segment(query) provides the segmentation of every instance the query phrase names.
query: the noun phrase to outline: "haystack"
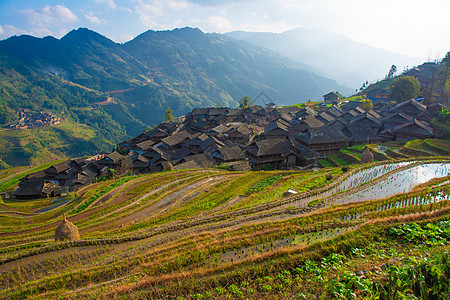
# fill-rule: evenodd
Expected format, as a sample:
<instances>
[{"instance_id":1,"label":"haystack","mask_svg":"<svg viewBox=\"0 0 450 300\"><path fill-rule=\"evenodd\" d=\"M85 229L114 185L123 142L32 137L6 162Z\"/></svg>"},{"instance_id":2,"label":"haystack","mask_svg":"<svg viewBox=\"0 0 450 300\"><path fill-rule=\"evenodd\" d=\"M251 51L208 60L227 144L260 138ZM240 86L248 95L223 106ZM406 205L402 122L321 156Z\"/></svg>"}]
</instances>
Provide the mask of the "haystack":
<instances>
[{"instance_id":1,"label":"haystack","mask_svg":"<svg viewBox=\"0 0 450 300\"><path fill-rule=\"evenodd\" d=\"M55 241L71 241L78 240L80 237L78 230L78 228L71 222L66 219L65 215L64 213L64 218L61 224L56 228L55 235Z\"/></svg>"},{"instance_id":2,"label":"haystack","mask_svg":"<svg viewBox=\"0 0 450 300\"><path fill-rule=\"evenodd\" d=\"M369 147L366 147L362 153L361 156L361 163L370 163L374 161L374 156L372 152L370 151Z\"/></svg>"}]
</instances>

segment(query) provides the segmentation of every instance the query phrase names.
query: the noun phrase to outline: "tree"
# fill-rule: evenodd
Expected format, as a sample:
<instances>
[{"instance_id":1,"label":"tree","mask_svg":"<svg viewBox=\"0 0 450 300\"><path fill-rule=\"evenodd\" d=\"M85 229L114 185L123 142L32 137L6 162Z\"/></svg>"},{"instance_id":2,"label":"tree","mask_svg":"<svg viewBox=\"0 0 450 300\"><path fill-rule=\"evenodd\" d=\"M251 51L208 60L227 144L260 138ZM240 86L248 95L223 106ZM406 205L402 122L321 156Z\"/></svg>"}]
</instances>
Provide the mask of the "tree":
<instances>
[{"instance_id":1,"label":"tree","mask_svg":"<svg viewBox=\"0 0 450 300\"><path fill-rule=\"evenodd\" d=\"M365 99L361 105L360 106L363 110L368 111L373 108L373 104L371 100L369 99Z\"/></svg>"},{"instance_id":2,"label":"tree","mask_svg":"<svg viewBox=\"0 0 450 300\"><path fill-rule=\"evenodd\" d=\"M442 60L441 63L445 65L444 66L447 68L450 68L450 51L449 51Z\"/></svg>"},{"instance_id":3,"label":"tree","mask_svg":"<svg viewBox=\"0 0 450 300\"><path fill-rule=\"evenodd\" d=\"M242 109L246 108L251 105L253 104L253 102L251 98L247 96L245 96L239 101L239 105L238 108Z\"/></svg>"},{"instance_id":4,"label":"tree","mask_svg":"<svg viewBox=\"0 0 450 300\"><path fill-rule=\"evenodd\" d=\"M391 92L390 94L390 98L400 103L401 102L408 100L412 98L418 98L421 94L419 81L413 76L404 76L394 80L390 87Z\"/></svg>"},{"instance_id":5,"label":"tree","mask_svg":"<svg viewBox=\"0 0 450 300\"><path fill-rule=\"evenodd\" d=\"M168 106L165 112L165 119L166 123L168 121L173 122L174 120L173 112Z\"/></svg>"},{"instance_id":6,"label":"tree","mask_svg":"<svg viewBox=\"0 0 450 300\"><path fill-rule=\"evenodd\" d=\"M389 78L393 78L395 74L397 71L397 67L394 65L392 65L388 73L387 77Z\"/></svg>"}]
</instances>

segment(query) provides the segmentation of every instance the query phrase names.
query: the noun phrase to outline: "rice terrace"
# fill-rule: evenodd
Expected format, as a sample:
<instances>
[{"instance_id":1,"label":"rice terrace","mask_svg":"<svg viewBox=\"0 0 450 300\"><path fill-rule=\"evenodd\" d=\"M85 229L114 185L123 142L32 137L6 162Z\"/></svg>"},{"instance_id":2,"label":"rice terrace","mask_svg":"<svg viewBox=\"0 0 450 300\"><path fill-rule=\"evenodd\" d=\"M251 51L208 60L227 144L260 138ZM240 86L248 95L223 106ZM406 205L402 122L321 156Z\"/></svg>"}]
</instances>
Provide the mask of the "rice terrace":
<instances>
[{"instance_id":1,"label":"rice terrace","mask_svg":"<svg viewBox=\"0 0 450 300\"><path fill-rule=\"evenodd\" d=\"M77 191L57 197L34 200L5 199L1 211L1 246L0 250L1 298L78 299L116 298L121 299L163 298L172 299L310 299L314 298L415 299L443 299L448 297L448 276L450 262L448 241L450 237L449 206L450 182L450 158L440 156L416 157L301 171L229 171L215 168L191 170L178 170L117 178L92 184ZM3 187L23 175L24 168L1 171ZM297 194L286 194L287 189L297 190ZM58 238L66 233L67 239ZM62 232L64 225L69 232Z\"/></svg>"},{"instance_id":2,"label":"rice terrace","mask_svg":"<svg viewBox=\"0 0 450 300\"><path fill-rule=\"evenodd\" d=\"M331 1L256 1L134 0L61 1L57 3L41 0L26 1L0 0L0 27L0 299L122 299L213 300L356 299L375 300L450 299L450 46L447 37L450 19L442 14L450 10L450 1L438 0L432 5L413 0L393 6L391 1L339 1L339 5L329 5Z\"/></svg>"}]
</instances>

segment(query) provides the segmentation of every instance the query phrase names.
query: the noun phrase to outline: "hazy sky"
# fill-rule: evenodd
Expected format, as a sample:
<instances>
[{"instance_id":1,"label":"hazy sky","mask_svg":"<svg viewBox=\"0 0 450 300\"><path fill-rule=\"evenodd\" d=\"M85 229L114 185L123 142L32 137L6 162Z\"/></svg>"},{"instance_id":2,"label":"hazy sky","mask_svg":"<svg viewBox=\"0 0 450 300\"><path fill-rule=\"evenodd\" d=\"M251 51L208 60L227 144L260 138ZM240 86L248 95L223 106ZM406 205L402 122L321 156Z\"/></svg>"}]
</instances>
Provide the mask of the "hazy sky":
<instances>
[{"instance_id":1,"label":"hazy sky","mask_svg":"<svg viewBox=\"0 0 450 300\"><path fill-rule=\"evenodd\" d=\"M41 37L51 35L59 38L72 29L87 27L104 35L117 42L124 42L149 29L162 30L188 26L201 28L204 32L226 32L236 30L281 32L298 27L321 28L343 34L357 41L396 52L425 59L434 59L444 56L450 49L450 0L276 0L252 0L246 1L224 0L79 0L71 1L33 0L0 0L0 40L13 35L28 34Z\"/></svg>"}]
</instances>

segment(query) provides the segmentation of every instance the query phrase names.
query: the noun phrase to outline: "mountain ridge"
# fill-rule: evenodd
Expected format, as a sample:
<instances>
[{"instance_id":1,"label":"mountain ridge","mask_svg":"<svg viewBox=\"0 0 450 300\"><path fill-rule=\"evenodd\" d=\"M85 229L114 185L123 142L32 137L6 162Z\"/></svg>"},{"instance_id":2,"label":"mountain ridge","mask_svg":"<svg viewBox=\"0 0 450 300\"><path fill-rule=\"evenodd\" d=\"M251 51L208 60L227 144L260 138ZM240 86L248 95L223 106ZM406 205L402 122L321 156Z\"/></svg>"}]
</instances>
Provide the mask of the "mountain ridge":
<instances>
[{"instance_id":1,"label":"mountain ridge","mask_svg":"<svg viewBox=\"0 0 450 300\"><path fill-rule=\"evenodd\" d=\"M121 140L139 134L146 127L163 122L165 109L170 106L176 116L184 115L196 107L226 106L234 107L245 94L253 97L263 91L279 105L297 103L320 97L330 90L351 91L332 80L302 69L302 64L280 56L275 52L218 34L207 34L196 28L184 28L167 31L146 31L127 43L119 44L87 28L79 28L70 32L60 39L50 37L38 38L30 36L11 37L0 42L0 75L2 83L0 97L0 124L16 121L18 112L24 109L64 112L74 122L91 126L96 133L99 143L94 141L94 147L90 144L92 150L107 150Z\"/></svg>"},{"instance_id":2,"label":"mountain ridge","mask_svg":"<svg viewBox=\"0 0 450 300\"><path fill-rule=\"evenodd\" d=\"M414 58L403 55L355 41L344 35L323 29L315 28L298 28L280 33L262 32L249 32L241 31L225 33L229 36L239 40L244 40L250 43L276 51L285 56L297 61L303 62L307 61L309 65L319 69L327 76L343 84L359 88L362 83L368 80L381 79L388 71L391 65L395 64L400 68L406 65L415 65L423 61L418 58Z\"/></svg>"}]
</instances>

